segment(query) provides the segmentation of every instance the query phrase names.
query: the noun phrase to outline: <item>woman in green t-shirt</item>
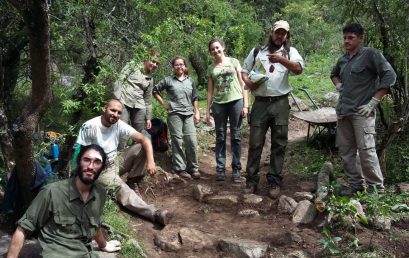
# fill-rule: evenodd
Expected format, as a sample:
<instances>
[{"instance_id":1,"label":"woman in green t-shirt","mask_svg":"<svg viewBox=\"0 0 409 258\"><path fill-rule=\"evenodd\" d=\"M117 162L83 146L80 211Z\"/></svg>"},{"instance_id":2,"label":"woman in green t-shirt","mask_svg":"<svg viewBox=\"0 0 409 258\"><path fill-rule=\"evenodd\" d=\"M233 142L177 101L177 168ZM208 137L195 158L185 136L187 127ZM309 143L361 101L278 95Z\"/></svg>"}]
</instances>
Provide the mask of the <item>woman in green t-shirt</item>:
<instances>
[{"instance_id":1,"label":"woman in green t-shirt","mask_svg":"<svg viewBox=\"0 0 409 258\"><path fill-rule=\"evenodd\" d=\"M244 88L244 83L241 76L241 65L237 59L225 56L224 51L225 45L222 40L216 38L209 41L209 51L215 61L207 68L208 85L206 121L210 125L210 108L215 121L216 137L216 171L217 173L216 180L220 181L224 181L225 175L226 147L226 141L227 123L229 120L230 128L230 135L232 154L232 176L234 182L241 182L241 131L242 119L247 116L248 110L248 103L247 92Z\"/></svg>"}]
</instances>

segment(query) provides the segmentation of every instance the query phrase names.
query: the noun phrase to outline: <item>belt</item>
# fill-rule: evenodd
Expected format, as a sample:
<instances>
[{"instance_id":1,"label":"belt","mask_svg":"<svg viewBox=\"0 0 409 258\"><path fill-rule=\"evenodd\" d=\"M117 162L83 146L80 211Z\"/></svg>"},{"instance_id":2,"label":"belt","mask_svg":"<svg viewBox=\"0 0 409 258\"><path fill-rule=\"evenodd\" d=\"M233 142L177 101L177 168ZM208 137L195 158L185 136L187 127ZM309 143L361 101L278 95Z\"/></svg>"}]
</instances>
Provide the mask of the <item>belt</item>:
<instances>
[{"instance_id":1,"label":"belt","mask_svg":"<svg viewBox=\"0 0 409 258\"><path fill-rule=\"evenodd\" d=\"M286 95L276 96L263 97L261 96L255 96L255 100L257 101L264 102L272 102L276 101L280 99L288 96L288 94L284 94Z\"/></svg>"}]
</instances>

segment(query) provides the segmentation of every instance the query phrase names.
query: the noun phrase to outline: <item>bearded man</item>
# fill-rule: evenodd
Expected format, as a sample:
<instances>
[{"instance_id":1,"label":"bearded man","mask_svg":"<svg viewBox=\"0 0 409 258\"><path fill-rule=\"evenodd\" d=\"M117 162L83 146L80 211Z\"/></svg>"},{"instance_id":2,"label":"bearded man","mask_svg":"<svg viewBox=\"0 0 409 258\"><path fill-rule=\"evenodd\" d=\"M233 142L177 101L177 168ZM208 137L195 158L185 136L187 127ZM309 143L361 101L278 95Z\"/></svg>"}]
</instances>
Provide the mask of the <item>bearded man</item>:
<instances>
[{"instance_id":1,"label":"bearded man","mask_svg":"<svg viewBox=\"0 0 409 258\"><path fill-rule=\"evenodd\" d=\"M23 216L18 222L18 226L11 240L7 257L18 257L20 251L28 234L39 231L39 237L38 239L42 249L42 257L99 257L93 250L91 244L92 239L95 239L100 249L107 252L112 252L120 250L120 244L117 240L106 241L103 236L101 226L103 209L106 197L106 192L104 187L96 181L106 164L107 157L103 149L97 145L89 145L83 147L80 152L77 159L77 169L74 177L49 184L42 189L33 201Z\"/></svg>"},{"instance_id":2,"label":"bearded man","mask_svg":"<svg viewBox=\"0 0 409 258\"><path fill-rule=\"evenodd\" d=\"M290 34L290 27L287 21L280 20L273 24L267 45L252 50L244 61L242 72L242 77L247 87L256 98L251 110L251 119L249 143L248 158L246 170L247 173L245 193L254 193L257 189L260 178L259 173L261 156L266 134L269 128L271 129L271 146L270 163L266 177L269 187L269 196L275 200L279 195L282 179L282 171L288 138L289 103L288 96L291 90L288 80L290 72L297 75L302 73L304 66L303 59L295 48L291 47ZM251 73L261 74L269 78L260 83L252 81L249 75Z\"/></svg>"}]
</instances>

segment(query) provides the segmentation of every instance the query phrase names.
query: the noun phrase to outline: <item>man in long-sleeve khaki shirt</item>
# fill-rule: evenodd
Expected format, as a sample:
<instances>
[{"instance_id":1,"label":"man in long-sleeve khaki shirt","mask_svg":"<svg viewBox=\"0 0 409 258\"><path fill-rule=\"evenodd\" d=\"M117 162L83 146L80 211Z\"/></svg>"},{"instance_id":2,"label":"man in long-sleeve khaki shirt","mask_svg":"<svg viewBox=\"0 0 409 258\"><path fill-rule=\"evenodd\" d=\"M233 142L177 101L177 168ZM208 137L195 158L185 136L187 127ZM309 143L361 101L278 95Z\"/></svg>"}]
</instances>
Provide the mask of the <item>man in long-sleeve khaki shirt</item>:
<instances>
[{"instance_id":1,"label":"man in long-sleeve khaki shirt","mask_svg":"<svg viewBox=\"0 0 409 258\"><path fill-rule=\"evenodd\" d=\"M344 171L348 178L349 187L339 194L346 196L351 196L356 192L365 190L365 184L369 192L376 190L379 192L384 192L383 178L375 148L375 113L376 107L390 88L394 85L396 78L396 74L392 67L381 53L376 49L362 46L364 35L364 29L360 24L354 23L344 27L343 31L344 37L344 45L346 52L338 61L331 73L331 80L340 94L338 104L336 108L337 118L337 144L339 152L344 164Z\"/></svg>"},{"instance_id":2,"label":"man in long-sleeve khaki shirt","mask_svg":"<svg viewBox=\"0 0 409 258\"><path fill-rule=\"evenodd\" d=\"M159 52L153 51L152 56L146 59L142 64L138 64L133 61L129 62L122 70L119 78L115 85L114 95L125 107L124 111L120 119L126 122L130 121L131 126L135 128L138 132L142 132L145 126L145 120L146 122L146 128L151 129L152 107L151 102L154 83L151 75L155 69L159 66L159 62L155 58L159 56Z\"/></svg>"}]
</instances>

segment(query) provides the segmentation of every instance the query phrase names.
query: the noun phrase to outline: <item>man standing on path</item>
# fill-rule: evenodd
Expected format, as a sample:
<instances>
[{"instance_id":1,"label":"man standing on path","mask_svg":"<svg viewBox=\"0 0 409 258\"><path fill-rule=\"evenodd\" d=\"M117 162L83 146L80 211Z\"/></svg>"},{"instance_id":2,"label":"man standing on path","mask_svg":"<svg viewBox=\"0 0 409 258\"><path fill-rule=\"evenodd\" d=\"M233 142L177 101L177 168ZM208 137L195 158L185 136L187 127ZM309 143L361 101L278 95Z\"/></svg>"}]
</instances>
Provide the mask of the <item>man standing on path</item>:
<instances>
[{"instance_id":1,"label":"man standing on path","mask_svg":"<svg viewBox=\"0 0 409 258\"><path fill-rule=\"evenodd\" d=\"M153 176L156 172L151 141L141 133L137 132L134 128L119 119L124 108L120 101L111 98L104 107L104 114L87 121L81 127L77 140L77 144L82 145L97 144L101 146L107 154L108 158L108 166L101 175L100 181L107 187L115 187L117 191L117 199L120 204L127 209L154 222L156 222L162 225L166 225L170 218L170 213L166 210L162 210L154 207L154 205L149 205L136 193L138 190L138 183L142 180L146 173ZM131 139L137 143L129 147L117 158L119 143ZM126 184L120 177L128 172Z\"/></svg>"},{"instance_id":2,"label":"man standing on path","mask_svg":"<svg viewBox=\"0 0 409 258\"><path fill-rule=\"evenodd\" d=\"M252 107L251 114L251 122L248 158L246 170L247 176L245 193L255 193L260 179L259 173L261 156L266 134L269 128L271 129L271 146L270 163L267 175L267 180L270 188L269 193L270 197L274 199L279 196L285 152L288 140L288 136L289 104L288 95L291 90L288 80L289 72L296 74L301 74L303 70L304 64L303 59L295 48L291 47L289 25L287 21L280 20L274 23L271 32L269 36L268 45L251 51L245 60L242 71L243 80L252 93L255 97L255 101ZM254 73L266 75L269 79L259 84L254 82L251 79L250 73ZM259 51L256 55L254 51Z\"/></svg>"},{"instance_id":3,"label":"man standing on path","mask_svg":"<svg viewBox=\"0 0 409 258\"><path fill-rule=\"evenodd\" d=\"M160 53L153 49L150 56L146 58L143 64L138 64L133 61L129 62L122 70L119 78L115 85L114 96L124 104L125 108L122 113L121 120L126 122L130 121L131 126L141 133L144 128L146 120L146 128L151 129L152 107L151 101L152 97L152 92L154 84L152 74L155 69L159 66L159 62L156 60Z\"/></svg>"},{"instance_id":4,"label":"man standing on path","mask_svg":"<svg viewBox=\"0 0 409 258\"><path fill-rule=\"evenodd\" d=\"M113 240L107 242L104 238L100 227L104 205L106 197L106 191L103 186L96 182L101 172L105 168L107 157L103 149L97 145L89 145L82 148L76 160L77 166L75 177L59 181L45 186L35 198L23 216L18 222L18 226L10 242L7 258L17 258L23 245L27 234L30 234L35 231L39 231L39 242L42 248L42 257L99 257L92 251L91 242L94 237L101 250L108 252L112 252L120 250L120 242Z\"/></svg>"},{"instance_id":5,"label":"man standing on path","mask_svg":"<svg viewBox=\"0 0 409 258\"><path fill-rule=\"evenodd\" d=\"M394 85L396 79L396 75L392 67L381 53L376 49L372 48L362 47L362 43L364 39L364 28L359 24L355 23L345 26L343 29L345 54L339 58L331 73L331 79L340 94L338 103L336 108L337 118L337 144L339 152L344 164L344 170L348 178L349 187L341 192L341 195L350 196L359 191L363 191L366 183L370 192L376 188L378 192L384 192L383 178L375 148L375 110L377 106L390 87Z\"/></svg>"}]
</instances>

